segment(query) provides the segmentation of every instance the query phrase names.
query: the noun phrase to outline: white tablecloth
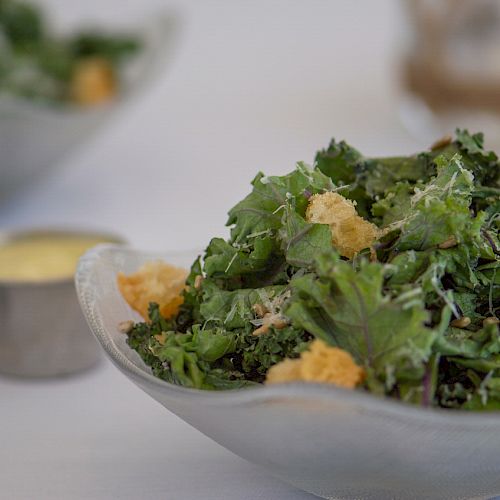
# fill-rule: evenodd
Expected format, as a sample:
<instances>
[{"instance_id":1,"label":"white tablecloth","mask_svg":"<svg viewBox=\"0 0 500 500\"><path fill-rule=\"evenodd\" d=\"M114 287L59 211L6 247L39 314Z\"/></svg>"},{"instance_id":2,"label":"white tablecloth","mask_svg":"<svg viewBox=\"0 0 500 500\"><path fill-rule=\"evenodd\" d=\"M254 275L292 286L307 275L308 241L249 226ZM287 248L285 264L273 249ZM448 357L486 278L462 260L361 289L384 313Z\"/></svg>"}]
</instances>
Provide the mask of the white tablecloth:
<instances>
[{"instance_id":1,"label":"white tablecloth","mask_svg":"<svg viewBox=\"0 0 500 500\"><path fill-rule=\"evenodd\" d=\"M407 152L422 147L405 132L399 120L396 69L399 44L397 37L398 14L396 1L265 0L250 2L203 0L184 0L177 5L182 24L175 57L147 93L128 105L104 131L46 176L0 207L0 228L45 225L82 226L121 232L133 245L154 249L183 249L203 246L213 235L223 235L226 210L249 190L249 182L259 169L278 174L292 169L296 160L312 161L315 150L327 144L331 136L345 138L367 153ZM134 386L106 361L98 369L78 377L49 381L22 381L0 378L0 499L7 499L211 499L300 499L313 498L268 476L266 472L232 455L168 412ZM64 0L48 0L61 24L83 16L131 19L142 11L171 5L158 0L68 2Z\"/></svg>"},{"instance_id":2,"label":"white tablecloth","mask_svg":"<svg viewBox=\"0 0 500 500\"><path fill-rule=\"evenodd\" d=\"M97 370L63 380L32 383L16 380L0 379L0 498L4 500L141 499L161 499L248 500L281 498L303 500L315 497L294 489L267 475L265 471L228 452L166 410L134 385L106 361Z\"/></svg>"}]
</instances>

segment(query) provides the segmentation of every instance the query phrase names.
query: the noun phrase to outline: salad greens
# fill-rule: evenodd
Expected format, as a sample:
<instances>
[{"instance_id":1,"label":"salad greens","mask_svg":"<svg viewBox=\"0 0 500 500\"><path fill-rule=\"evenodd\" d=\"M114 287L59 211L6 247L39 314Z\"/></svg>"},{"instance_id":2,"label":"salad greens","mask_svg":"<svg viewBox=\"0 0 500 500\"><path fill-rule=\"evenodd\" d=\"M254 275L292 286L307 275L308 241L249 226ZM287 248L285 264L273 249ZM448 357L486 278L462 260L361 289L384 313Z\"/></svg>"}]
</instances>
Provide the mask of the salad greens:
<instances>
[{"instance_id":1,"label":"salad greens","mask_svg":"<svg viewBox=\"0 0 500 500\"><path fill-rule=\"evenodd\" d=\"M91 68L93 81L101 75L101 80L114 90L114 84L121 66L128 58L140 49L142 42L134 35L108 35L96 30L85 31L65 37L56 37L50 32L44 17L38 7L30 3L14 0L0 0L0 93L55 104L60 104L76 99L72 92L76 78L81 74L81 64L89 61L100 62Z\"/></svg>"},{"instance_id":2,"label":"salad greens","mask_svg":"<svg viewBox=\"0 0 500 500\"><path fill-rule=\"evenodd\" d=\"M160 378L188 387L207 389L230 389L262 383L269 368L285 359L298 359L315 338L348 352L366 375L359 389L421 405L473 410L500 409L500 340L498 318L500 307L500 165L496 155L483 149L483 136L458 129L454 140L443 140L428 151L407 157L367 158L344 142L334 142L317 153L313 169L300 162L294 171L284 176L255 176L251 193L229 211L230 239L213 238L203 255L193 263L179 312L172 318L161 317L157 304L150 304L150 322L136 323L128 334L128 342ZM305 213L314 195L335 192L355 202L358 213L381 230L371 247L360 251L349 261L333 247L330 225L309 223Z\"/></svg>"}]
</instances>

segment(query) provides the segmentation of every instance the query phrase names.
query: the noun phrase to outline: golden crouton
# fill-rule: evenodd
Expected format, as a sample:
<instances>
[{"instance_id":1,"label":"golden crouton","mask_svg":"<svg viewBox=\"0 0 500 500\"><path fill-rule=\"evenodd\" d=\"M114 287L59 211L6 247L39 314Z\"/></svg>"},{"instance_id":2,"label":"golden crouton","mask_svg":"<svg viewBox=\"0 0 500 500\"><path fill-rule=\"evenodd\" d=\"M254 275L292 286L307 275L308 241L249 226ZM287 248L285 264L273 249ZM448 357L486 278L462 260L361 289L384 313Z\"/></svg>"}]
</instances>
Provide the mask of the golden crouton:
<instances>
[{"instance_id":1,"label":"golden crouton","mask_svg":"<svg viewBox=\"0 0 500 500\"><path fill-rule=\"evenodd\" d=\"M272 384L273 383L283 383L303 380L301 376L301 359L290 359L286 358L271 367L266 374L266 383Z\"/></svg>"},{"instance_id":2,"label":"golden crouton","mask_svg":"<svg viewBox=\"0 0 500 500\"><path fill-rule=\"evenodd\" d=\"M144 319L148 319L148 311L149 303L153 302L159 305L160 312L165 318L169 318L175 315L183 301L182 292L185 288L185 281L188 275L188 271L170 265L160 261L145 263L136 273L129 275L118 273L117 280L119 289L123 297L132 308L141 314Z\"/></svg>"},{"instance_id":3,"label":"golden crouton","mask_svg":"<svg viewBox=\"0 0 500 500\"><path fill-rule=\"evenodd\" d=\"M311 344L308 350L302 353L299 359L286 359L275 365L270 368L267 374L266 383L279 383L295 381L300 381L328 383L343 387L352 389L364 381L365 377L365 372L363 368L357 365L349 353L341 349L329 346L321 340L316 339Z\"/></svg>"},{"instance_id":4,"label":"golden crouton","mask_svg":"<svg viewBox=\"0 0 500 500\"><path fill-rule=\"evenodd\" d=\"M341 255L346 257L351 258L362 249L370 247L374 241L379 237L380 231L375 225L367 221L357 214L354 203L350 200L345 198L337 193L331 192L313 195L310 199L306 212L306 221L314 223L329 224L332 235L332 244L339 251Z\"/></svg>"},{"instance_id":5,"label":"golden crouton","mask_svg":"<svg viewBox=\"0 0 500 500\"><path fill-rule=\"evenodd\" d=\"M86 106L96 105L108 101L117 94L117 84L114 72L109 62L102 58L96 57L91 58L87 58L77 63L73 73L70 85L70 96L72 100L81 105Z\"/></svg>"}]
</instances>

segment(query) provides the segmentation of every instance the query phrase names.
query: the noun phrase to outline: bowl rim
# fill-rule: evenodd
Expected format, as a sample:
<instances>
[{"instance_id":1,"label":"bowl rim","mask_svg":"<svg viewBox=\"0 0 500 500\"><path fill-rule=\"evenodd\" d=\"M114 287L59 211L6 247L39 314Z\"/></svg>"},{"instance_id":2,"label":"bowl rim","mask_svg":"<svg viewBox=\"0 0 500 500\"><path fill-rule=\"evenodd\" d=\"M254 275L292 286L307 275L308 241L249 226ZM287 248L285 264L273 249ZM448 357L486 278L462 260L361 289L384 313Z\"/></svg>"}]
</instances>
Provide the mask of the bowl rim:
<instances>
[{"instance_id":1,"label":"bowl rim","mask_svg":"<svg viewBox=\"0 0 500 500\"><path fill-rule=\"evenodd\" d=\"M288 399L314 399L320 402L340 402L349 404L361 412L383 414L393 417L430 422L435 424L448 426L452 423L468 427L479 427L490 426L497 427L500 433L500 411L490 411L480 412L449 410L442 408L416 406L383 396L374 395L367 392L352 390L325 384L315 383L295 382L236 389L213 391L182 387L165 381L139 367L126 357L116 345L110 333L94 313L91 299L94 295L89 279L95 272L95 266L104 255L140 256L143 260L160 259L168 260L168 257L194 255L194 251L169 251L161 252L141 251L124 244L99 244L89 250L80 258L75 276L75 283L79 301L90 328L110 359L128 376L137 382L150 386L176 399L191 399L208 404L221 405L252 405L271 400Z\"/></svg>"}]
</instances>

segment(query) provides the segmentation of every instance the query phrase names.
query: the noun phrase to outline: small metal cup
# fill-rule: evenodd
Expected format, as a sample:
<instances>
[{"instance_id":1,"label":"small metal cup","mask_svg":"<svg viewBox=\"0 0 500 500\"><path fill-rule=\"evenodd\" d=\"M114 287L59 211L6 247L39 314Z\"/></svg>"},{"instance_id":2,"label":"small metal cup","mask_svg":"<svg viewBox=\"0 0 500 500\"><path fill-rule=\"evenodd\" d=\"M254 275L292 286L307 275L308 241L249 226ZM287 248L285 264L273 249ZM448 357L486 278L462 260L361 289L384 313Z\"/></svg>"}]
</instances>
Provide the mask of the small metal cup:
<instances>
[{"instance_id":1,"label":"small metal cup","mask_svg":"<svg viewBox=\"0 0 500 500\"><path fill-rule=\"evenodd\" d=\"M43 377L64 375L88 369L99 361L101 354L100 349L89 329L78 302L72 275L66 278L40 281L0 281L0 372L12 375L31 377ZM102 238L103 242L124 242L120 238L106 234L81 231L59 230L38 230L0 234L0 241L4 242L32 236L70 236Z\"/></svg>"}]
</instances>

